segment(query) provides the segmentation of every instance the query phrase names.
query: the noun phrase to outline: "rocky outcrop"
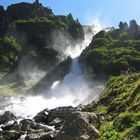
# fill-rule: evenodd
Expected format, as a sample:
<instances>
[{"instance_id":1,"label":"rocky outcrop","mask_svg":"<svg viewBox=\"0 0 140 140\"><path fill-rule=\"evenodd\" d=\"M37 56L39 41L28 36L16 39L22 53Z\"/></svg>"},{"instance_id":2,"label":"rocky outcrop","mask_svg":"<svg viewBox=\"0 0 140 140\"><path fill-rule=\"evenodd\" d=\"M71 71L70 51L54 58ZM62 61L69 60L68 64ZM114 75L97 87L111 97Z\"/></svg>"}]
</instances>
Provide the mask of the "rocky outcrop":
<instances>
[{"instance_id":1,"label":"rocky outcrop","mask_svg":"<svg viewBox=\"0 0 140 140\"><path fill-rule=\"evenodd\" d=\"M72 60L69 56L67 59L62 62L58 65L49 73L36 85L28 92L32 92L33 94L37 94L43 92L45 90L49 90L52 85L55 81L62 80L66 74L68 74L70 70L72 62Z\"/></svg>"},{"instance_id":2,"label":"rocky outcrop","mask_svg":"<svg viewBox=\"0 0 140 140\"><path fill-rule=\"evenodd\" d=\"M22 134L22 133L15 131L14 130L10 131L4 130L6 131L1 131L0 133L1 137L0 135L0 140L18 140Z\"/></svg>"},{"instance_id":3,"label":"rocky outcrop","mask_svg":"<svg viewBox=\"0 0 140 140\"><path fill-rule=\"evenodd\" d=\"M100 125L100 121L98 117L95 113L83 112L79 108L67 107L61 107L48 111L50 110L46 109L38 113L33 119L34 120L26 119L21 120L18 124L15 120L13 123L9 124L3 124L3 128L2 126L0 132L1 136L1 140L17 140L17 139L21 140L25 139L26 140L94 140L98 139L99 135L98 129Z\"/></svg>"},{"instance_id":4,"label":"rocky outcrop","mask_svg":"<svg viewBox=\"0 0 140 140\"><path fill-rule=\"evenodd\" d=\"M136 21L135 20L131 20L130 23L130 30L132 33L136 32L136 31L138 27L138 25Z\"/></svg>"},{"instance_id":5,"label":"rocky outcrop","mask_svg":"<svg viewBox=\"0 0 140 140\"><path fill-rule=\"evenodd\" d=\"M50 8L51 7L45 7L40 3L36 1L37 2L32 3L24 2L19 3L8 6L6 10L4 10L3 6L0 5L0 31L9 29L9 27L13 25L13 22L18 21L19 21L24 24L24 28L26 29L27 24L25 24L25 22L26 20L32 22L28 19L41 19L46 18L46 21L49 21L48 24L43 23L40 28L38 24L37 26L39 27L38 29L40 34L40 30L44 24L45 24L45 28L44 26L43 29L42 34L49 31L51 26L52 26L53 29L59 29L66 30L70 33L74 40L78 39L83 40L84 38L84 34L82 26L78 20L74 20L71 14L70 14L67 16L55 16ZM26 32L27 34L29 30L24 30L23 28L24 35ZM31 28L34 24L35 23L34 21L30 27ZM22 29L22 24L20 24L20 29ZM35 31L31 29L31 32ZM49 37L45 37L46 40ZM13 32L13 26L12 29L10 28ZM32 37L34 34L32 33ZM41 24L41 23L42 22L38 23ZM49 28L49 29L47 28L48 26ZM35 28L34 28L35 30L37 29ZM18 27L19 29L19 26Z\"/></svg>"},{"instance_id":6,"label":"rocky outcrop","mask_svg":"<svg viewBox=\"0 0 140 140\"><path fill-rule=\"evenodd\" d=\"M39 114L45 114L42 116L42 120L40 117L40 122L47 124L50 126L54 126L56 132L58 132L56 136L55 137L56 140L63 140L70 139L74 140L81 139L86 140L97 139L99 135L99 133L97 129L99 128L100 124L99 118L95 115L97 114L86 112L81 112L79 109L71 107L62 107L51 110L48 114L44 113L47 111L40 112L35 118L35 121ZM38 122L38 119L37 120Z\"/></svg>"},{"instance_id":7,"label":"rocky outcrop","mask_svg":"<svg viewBox=\"0 0 140 140\"><path fill-rule=\"evenodd\" d=\"M97 139L99 135L99 133L95 126L96 124L98 127L99 123L98 125L98 120L94 113L80 112L76 111L78 112L67 112L68 116L65 117L64 121L63 126L60 132L56 138L57 140L68 139L68 138L75 139L84 139L82 140L89 139ZM96 123L94 122L97 121Z\"/></svg>"},{"instance_id":8,"label":"rocky outcrop","mask_svg":"<svg viewBox=\"0 0 140 140\"><path fill-rule=\"evenodd\" d=\"M10 113L12 112L7 111L2 115L0 117L0 124L4 124L9 122L10 121L15 119L16 117L15 118L14 114Z\"/></svg>"},{"instance_id":9,"label":"rocky outcrop","mask_svg":"<svg viewBox=\"0 0 140 140\"><path fill-rule=\"evenodd\" d=\"M47 123L49 111L48 109L44 109L44 110L38 113L34 118L35 122L40 123Z\"/></svg>"},{"instance_id":10,"label":"rocky outcrop","mask_svg":"<svg viewBox=\"0 0 140 140\"><path fill-rule=\"evenodd\" d=\"M54 15L53 14L53 13L51 9L47 7L42 6L42 4L34 2L33 4L24 2L16 4L13 4L7 7L7 10L3 10L5 9L1 6L0 7L0 29L4 29L8 24L15 20L21 19L20 20L32 18L37 18L46 17L50 14Z\"/></svg>"}]
</instances>

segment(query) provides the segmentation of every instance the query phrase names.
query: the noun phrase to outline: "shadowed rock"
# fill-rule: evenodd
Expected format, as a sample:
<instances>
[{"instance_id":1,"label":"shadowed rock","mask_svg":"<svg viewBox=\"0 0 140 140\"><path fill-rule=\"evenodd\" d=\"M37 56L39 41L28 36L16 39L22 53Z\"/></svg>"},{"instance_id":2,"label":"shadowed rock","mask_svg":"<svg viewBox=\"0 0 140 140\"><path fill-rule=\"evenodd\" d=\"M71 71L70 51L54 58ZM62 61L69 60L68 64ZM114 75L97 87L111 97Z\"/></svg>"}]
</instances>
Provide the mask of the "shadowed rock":
<instances>
[{"instance_id":1,"label":"shadowed rock","mask_svg":"<svg viewBox=\"0 0 140 140\"><path fill-rule=\"evenodd\" d=\"M83 112L82 112L76 108L70 107L59 107L61 108L57 108L52 110L51 109L45 121L41 120L40 121L50 126L54 126L55 127L55 131L59 130L57 134L54 139L57 140L67 140L65 139L74 140L78 140L76 139L85 140L91 140L98 139L99 133L97 129L99 128L100 124L99 118L97 117L95 113ZM44 119L43 116L42 119Z\"/></svg>"},{"instance_id":2,"label":"shadowed rock","mask_svg":"<svg viewBox=\"0 0 140 140\"><path fill-rule=\"evenodd\" d=\"M34 94L38 94L39 92L39 94L43 92L45 90L49 90L52 85L55 81L62 80L65 76L65 75L69 73L71 67L72 61L72 60L69 56L67 59L62 62L57 66L56 67L56 68L49 73L37 84L28 92L30 92Z\"/></svg>"},{"instance_id":3,"label":"shadowed rock","mask_svg":"<svg viewBox=\"0 0 140 140\"><path fill-rule=\"evenodd\" d=\"M12 112L7 111L2 115L0 117L0 124L3 124L15 119L16 117L15 118L14 114L10 113Z\"/></svg>"}]
</instances>

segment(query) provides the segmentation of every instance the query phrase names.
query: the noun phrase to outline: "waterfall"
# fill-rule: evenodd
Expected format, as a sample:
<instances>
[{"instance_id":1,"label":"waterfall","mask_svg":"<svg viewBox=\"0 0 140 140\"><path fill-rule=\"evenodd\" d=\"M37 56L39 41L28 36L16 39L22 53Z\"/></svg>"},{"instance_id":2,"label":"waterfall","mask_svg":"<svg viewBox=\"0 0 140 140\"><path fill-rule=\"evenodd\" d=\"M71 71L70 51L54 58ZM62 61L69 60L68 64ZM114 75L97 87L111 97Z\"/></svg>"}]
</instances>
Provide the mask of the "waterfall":
<instances>
[{"instance_id":1,"label":"waterfall","mask_svg":"<svg viewBox=\"0 0 140 140\"><path fill-rule=\"evenodd\" d=\"M85 39L82 43L77 44L73 47L67 47L66 52L66 53L72 57L72 64L70 72L66 75L62 81L56 81L52 84L51 89L50 91L45 91L43 95L38 96L20 97L11 97L11 98L8 102L8 103L4 102L5 107L2 108L2 105L0 106L1 112L8 111L9 111L13 112L16 116L26 118L31 118L37 114L35 113L37 113L45 108L47 108L51 109L56 107L65 106L77 106L81 104L87 104L98 98L99 94L103 91L104 87L104 84L100 83L100 81L93 80L92 82L85 79L84 75L82 73L80 66L78 62L78 58L82 51L88 46L91 41L93 34L95 34L95 30L94 29L89 31L89 27L85 27Z\"/></svg>"}]
</instances>

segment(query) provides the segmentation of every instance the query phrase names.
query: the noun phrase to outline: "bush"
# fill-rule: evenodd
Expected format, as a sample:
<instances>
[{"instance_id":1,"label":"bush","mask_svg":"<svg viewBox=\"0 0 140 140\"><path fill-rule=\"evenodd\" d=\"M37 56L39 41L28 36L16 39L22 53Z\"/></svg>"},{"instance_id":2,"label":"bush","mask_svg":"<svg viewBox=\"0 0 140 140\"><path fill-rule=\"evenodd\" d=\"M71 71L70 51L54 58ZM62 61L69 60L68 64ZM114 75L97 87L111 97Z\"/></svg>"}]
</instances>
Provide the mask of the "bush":
<instances>
[{"instance_id":1,"label":"bush","mask_svg":"<svg viewBox=\"0 0 140 140\"><path fill-rule=\"evenodd\" d=\"M136 114L124 113L126 114L122 114L122 115L117 117L114 121L114 124L113 124L117 131L121 131L120 132L132 127L132 126L136 124L140 121L139 117L140 119L140 115Z\"/></svg>"},{"instance_id":2,"label":"bush","mask_svg":"<svg viewBox=\"0 0 140 140\"><path fill-rule=\"evenodd\" d=\"M124 70L124 72L128 70L133 69L140 70L140 52L129 48L113 48L99 47L101 48L97 48L90 50L87 56L86 61L87 65L89 65L93 68L94 72L99 73L103 73L111 75L118 75L122 73Z\"/></svg>"},{"instance_id":3,"label":"bush","mask_svg":"<svg viewBox=\"0 0 140 140\"><path fill-rule=\"evenodd\" d=\"M2 69L5 68L10 68L10 67L15 65L15 64L18 60L18 58L22 49L20 45L17 43L16 39L12 36L5 36L0 42L0 62L1 66L0 66Z\"/></svg>"},{"instance_id":4,"label":"bush","mask_svg":"<svg viewBox=\"0 0 140 140\"><path fill-rule=\"evenodd\" d=\"M113 129L113 125L111 123L107 122L105 124L104 122L101 126L100 131L100 140L123 140L122 134L121 136L120 133Z\"/></svg>"}]
</instances>

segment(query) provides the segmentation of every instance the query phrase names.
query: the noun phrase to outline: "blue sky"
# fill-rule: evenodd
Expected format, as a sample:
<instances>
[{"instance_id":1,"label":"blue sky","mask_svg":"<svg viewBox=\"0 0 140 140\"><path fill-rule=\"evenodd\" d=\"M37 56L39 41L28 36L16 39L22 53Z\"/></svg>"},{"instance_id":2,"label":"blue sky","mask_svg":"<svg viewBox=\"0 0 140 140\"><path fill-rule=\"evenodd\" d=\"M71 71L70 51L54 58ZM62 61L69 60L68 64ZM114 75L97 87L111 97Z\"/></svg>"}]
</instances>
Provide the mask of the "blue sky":
<instances>
[{"instance_id":1,"label":"blue sky","mask_svg":"<svg viewBox=\"0 0 140 140\"><path fill-rule=\"evenodd\" d=\"M119 21L127 21L127 22L132 19L136 19L139 24L140 22L140 0L40 0L41 4L42 2L44 6L50 6L55 14L62 14L66 15L70 13L70 12L73 14L74 18L78 18L81 23L84 24L91 24L96 22L97 24L98 22L102 25L100 26L113 26L117 27L119 23ZM33 2L33 0L0 0L0 5L2 5L6 8L9 4L14 3L16 3L24 1L29 2Z\"/></svg>"}]
</instances>

